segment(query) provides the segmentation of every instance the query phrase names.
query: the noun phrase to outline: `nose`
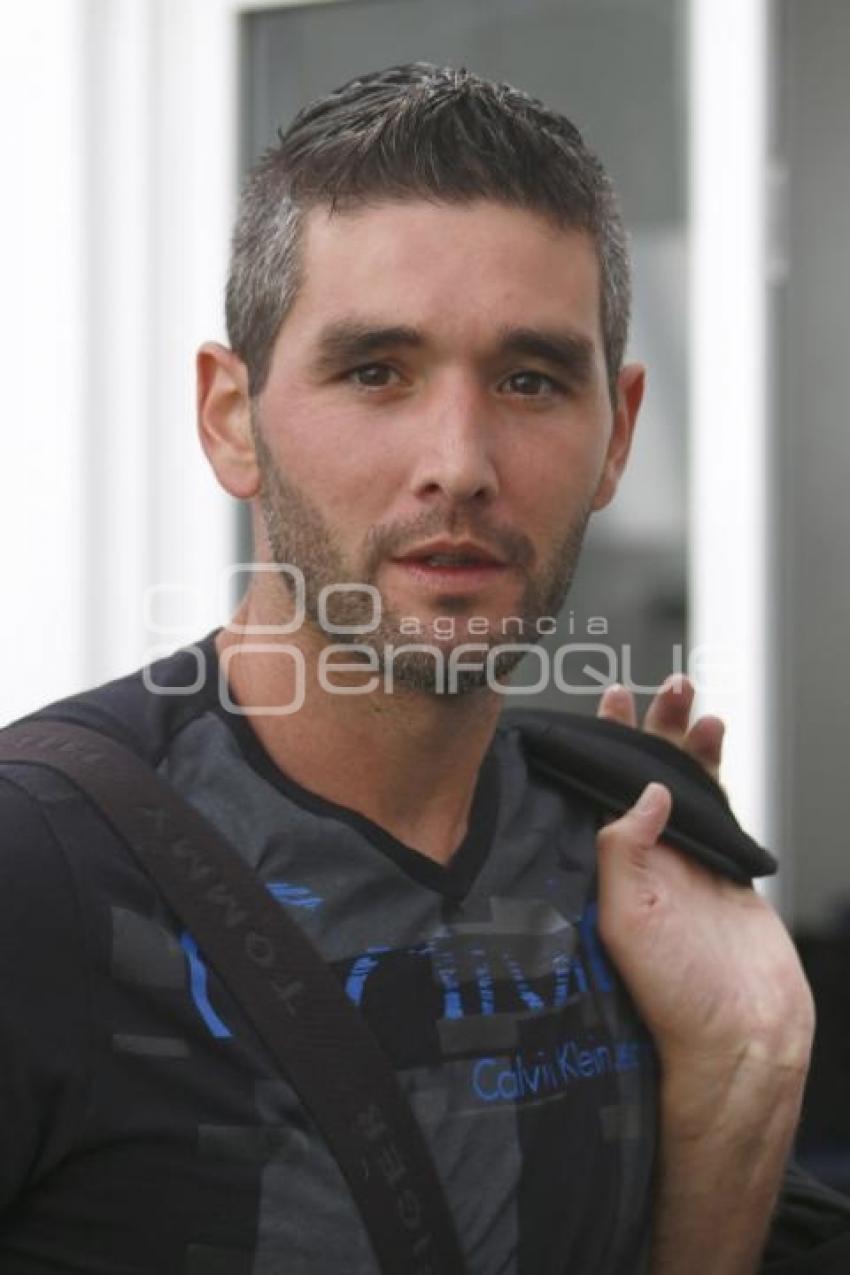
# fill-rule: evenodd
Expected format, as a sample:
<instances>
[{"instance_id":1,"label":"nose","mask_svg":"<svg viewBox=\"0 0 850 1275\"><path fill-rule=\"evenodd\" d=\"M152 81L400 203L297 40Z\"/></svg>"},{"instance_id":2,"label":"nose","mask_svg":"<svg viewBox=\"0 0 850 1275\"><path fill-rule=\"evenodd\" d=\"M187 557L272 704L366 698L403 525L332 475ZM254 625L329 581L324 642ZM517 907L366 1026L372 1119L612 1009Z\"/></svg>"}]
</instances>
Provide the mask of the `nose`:
<instances>
[{"instance_id":1,"label":"nose","mask_svg":"<svg viewBox=\"0 0 850 1275\"><path fill-rule=\"evenodd\" d=\"M432 501L441 497L453 503L475 502L482 505L490 503L499 490L499 480L494 456L497 437L492 411L479 387L455 382L443 387L430 403L425 419L420 422L412 481L413 493L420 499Z\"/></svg>"}]
</instances>

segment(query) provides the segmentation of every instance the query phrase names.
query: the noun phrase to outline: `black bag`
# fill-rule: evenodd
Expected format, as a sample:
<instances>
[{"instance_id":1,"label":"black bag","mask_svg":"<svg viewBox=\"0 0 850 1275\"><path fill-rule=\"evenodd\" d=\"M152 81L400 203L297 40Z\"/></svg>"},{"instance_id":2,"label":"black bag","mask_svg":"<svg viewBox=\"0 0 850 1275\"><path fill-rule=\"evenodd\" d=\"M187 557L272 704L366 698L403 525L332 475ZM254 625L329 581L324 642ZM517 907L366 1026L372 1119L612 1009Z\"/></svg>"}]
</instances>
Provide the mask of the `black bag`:
<instances>
[{"instance_id":1,"label":"black bag","mask_svg":"<svg viewBox=\"0 0 850 1275\"><path fill-rule=\"evenodd\" d=\"M451 1214L424 1140L386 1056L336 978L296 923L279 907L217 830L130 749L95 730L43 716L0 731L0 761L40 765L61 772L95 803L196 941L242 1008L311 1113L337 1159L358 1204L384 1275L462 1275L464 1263ZM664 839L712 869L743 883L776 870L775 860L740 829L721 790L694 760L664 741L618 723L560 713L509 712L503 720L519 727L530 764L557 782L592 799L604 813L620 814L651 779L665 782L673 794L673 806ZM785 1275L850 1271L850 1204L844 1217L835 1201L844 1201L811 1181L798 1191L798 1208L807 1225L778 1234L767 1271ZM351 1063L342 1074L335 1063L342 1051ZM810 1263L822 1251L826 1264Z\"/></svg>"}]
</instances>

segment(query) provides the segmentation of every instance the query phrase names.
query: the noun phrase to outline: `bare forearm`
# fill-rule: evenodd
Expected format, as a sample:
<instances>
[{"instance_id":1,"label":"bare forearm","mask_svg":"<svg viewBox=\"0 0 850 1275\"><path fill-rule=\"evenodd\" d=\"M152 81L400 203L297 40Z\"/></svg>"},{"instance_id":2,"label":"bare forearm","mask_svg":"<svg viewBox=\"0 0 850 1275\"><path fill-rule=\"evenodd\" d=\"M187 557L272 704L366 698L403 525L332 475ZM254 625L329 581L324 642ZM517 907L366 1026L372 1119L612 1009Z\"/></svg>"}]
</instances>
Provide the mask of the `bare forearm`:
<instances>
[{"instance_id":1,"label":"bare forearm","mask_svg":"<svg viewBox=\"0 0 850 1275\"><path fill-rule=\"evenodd\" d=\"M671 811L671 795L662 785L650 784L630 811L599 832L599 930L656 1044L662 1071L659 1165L649 1275L756 1275L798 1119L814 1028L814 1003L791 938L769 903L750 887L713 876L659 841Z\"/></svg>"},{"instance_id":2,"label":"bare forearm","mask_svg":"<svg viewBox=\"0 0 850 1275\"><path fill-rule=\"evenodd\" d=\"M757 1271L797 1123L802 1097L804 1070L773 1074L760 1064L757 1068L745 1067L721 1081L682 1072L665 1079L662 1095L659 1170L649 1275L753 1275Z\"/></svg>"}]
</instances>

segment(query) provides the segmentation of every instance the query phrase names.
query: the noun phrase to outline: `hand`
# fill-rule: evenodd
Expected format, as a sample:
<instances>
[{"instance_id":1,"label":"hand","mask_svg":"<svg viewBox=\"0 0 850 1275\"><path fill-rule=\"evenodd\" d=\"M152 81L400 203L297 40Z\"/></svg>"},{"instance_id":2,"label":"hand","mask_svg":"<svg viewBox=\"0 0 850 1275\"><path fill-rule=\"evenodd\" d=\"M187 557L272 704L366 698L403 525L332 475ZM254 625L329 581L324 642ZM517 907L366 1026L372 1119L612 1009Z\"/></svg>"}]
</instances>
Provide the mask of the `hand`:
<instances>
[{"instance_id":1,"label":"hand","mask_svg":"<svg viewBox=\"0 0 850 1275\"><path fill-rule=\"evenodd\" d=\"M714 874L658 840L670 813L670 794L662 784L650 784L638 802L623 817L605 827L598 836L600 934L655 1041L664 1070L732 1077L745 1063L764 1067L770 1071L805 1074L814 1023L812 998L791 939L774 909L755 890Z\"/></svg>"},{"instance_id":2,"label":"hand","mask_svg":"<svg viewBox=\"0 0 850 1275\"><path fill-rule=\"evenodd\" d=\"M634 807L598 834L600 934L654 1039L662 1067L658 1159L650 1259L651 1275L751 1275L760 1268L760 1257L798 1118L814 1026L813 1001L790 938L775 911L753 890L717 876L659 841L670 814L671 795L662 784L650 784ZM718 780L724 723L706 716L689 726L694 689L685 678L672 678L664 684L647 711L643 728L684 749ZM602 696L600 715L636 727L634 698L623 687L612 687Z\"/></svg>"},{"instance_id":3,"label":"hand","mask_svg":"<svg viewBox=\"0 0 850 1275\"><path fill-rule=\"evenodd\" d=\"M719 777L723 739L725 727L721 718L706 714L689 726L689 719L694 697L694 688L688 678L681 675L671 675L658 690L645 715L642 727L648 733L663 738L687 752L717 781ZM622 685L612 685L605 690L600 699L598 716L634 727L638 726L634 695Z\"/></svg>"}]
</instances>

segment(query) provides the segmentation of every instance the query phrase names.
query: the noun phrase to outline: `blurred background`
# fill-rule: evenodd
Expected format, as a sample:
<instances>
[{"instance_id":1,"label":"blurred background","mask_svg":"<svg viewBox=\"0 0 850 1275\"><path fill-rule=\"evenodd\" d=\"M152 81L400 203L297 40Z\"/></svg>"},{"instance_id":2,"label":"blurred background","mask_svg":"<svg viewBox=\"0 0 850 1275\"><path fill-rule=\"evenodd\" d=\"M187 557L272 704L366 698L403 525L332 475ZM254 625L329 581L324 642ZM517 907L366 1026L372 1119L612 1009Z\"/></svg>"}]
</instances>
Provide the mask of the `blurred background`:
<instances>
[{"instance_id":1,"label":"blurred background","mask_svg":"<svg viewBox=\"0 0 850 1275\"><path fill-rule=\"evenodd\" d=\"M203 459L194 432L193 353L202 339L223 337L223 279L239 176L302 104L358 73L417 58L463 66L522 87L573 118L615 177L632 237L636 304L629 355L649 365L648 391L630 471L615 505L594 521L574 587L548 650L571 644L562 672L570 688L529 693L541 670L530 660L515 682L516 703L593 712L601 685L616 679L645 692L678 666L695 675L701 709L721 713L729 722L725 781L741 821L779 855L783 871L769 889L795 935L819 1001L819 1032L799 1151L822 1176L850 1191L850 873L844 793L848 704L843 655L850 645L850 591L844 576L850 541L850 436L846 374L850 353L850 5L844 0L317 0L293 4L231 0L43 0L5 6L0 58L5 175L3 208L3 456L0 723L85 685L107 680L198 636L228 617L236 582L227 567L249 557L245 512L219 491Z\"/></svg>"}]
</instances>

